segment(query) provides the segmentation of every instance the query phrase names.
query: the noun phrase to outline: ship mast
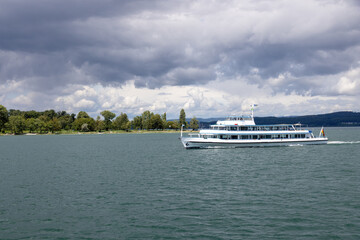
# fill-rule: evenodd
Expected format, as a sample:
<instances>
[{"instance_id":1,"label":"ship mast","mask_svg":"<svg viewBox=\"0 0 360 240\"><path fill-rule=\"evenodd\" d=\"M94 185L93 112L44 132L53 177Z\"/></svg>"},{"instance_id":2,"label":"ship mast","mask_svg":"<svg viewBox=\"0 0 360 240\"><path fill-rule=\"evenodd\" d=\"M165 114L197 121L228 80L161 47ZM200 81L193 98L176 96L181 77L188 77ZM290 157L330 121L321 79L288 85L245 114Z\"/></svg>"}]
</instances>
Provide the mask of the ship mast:
<instances>
[{"instance_id":1,"label":"ship mast","mask_svg":"<svg viewBox=\"0 0 360 240\"><path fill-rule=\"evenodd\" d=\"M257 104L253 104L249 106L251 106L251 116L254 121L254 108L258 106Z\"/></svg>"}]
</instances>

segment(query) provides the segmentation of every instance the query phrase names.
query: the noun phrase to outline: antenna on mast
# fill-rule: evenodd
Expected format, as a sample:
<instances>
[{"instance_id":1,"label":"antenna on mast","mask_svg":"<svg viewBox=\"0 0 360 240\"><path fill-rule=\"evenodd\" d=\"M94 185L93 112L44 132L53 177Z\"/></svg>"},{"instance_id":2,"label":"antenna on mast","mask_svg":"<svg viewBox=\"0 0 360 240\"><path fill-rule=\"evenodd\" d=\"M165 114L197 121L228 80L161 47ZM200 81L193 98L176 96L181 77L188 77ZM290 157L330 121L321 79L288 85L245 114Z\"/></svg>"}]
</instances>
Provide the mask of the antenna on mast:
<instances>
[{"instance_id":1,"label":"antenna on mast","mask_svg":"<svg viewBox=\"0 0 360 240\"><path fill-rule=\"evenodd\" d=\"M253 120L254 118L254 108L258 106L257 104L253 104L249 106L251 106L251 116Z\"/></svg>"}]
</instances>

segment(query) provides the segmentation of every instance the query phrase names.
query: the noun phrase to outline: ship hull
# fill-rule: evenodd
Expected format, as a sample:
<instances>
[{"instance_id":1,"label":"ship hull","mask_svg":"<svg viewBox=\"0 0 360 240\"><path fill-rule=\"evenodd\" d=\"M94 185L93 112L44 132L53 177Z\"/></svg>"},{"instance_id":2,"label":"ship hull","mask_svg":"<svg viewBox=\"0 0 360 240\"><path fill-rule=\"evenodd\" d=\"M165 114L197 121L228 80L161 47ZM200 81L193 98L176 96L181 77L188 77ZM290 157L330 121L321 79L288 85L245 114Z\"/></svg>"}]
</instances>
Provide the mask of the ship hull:
<instances>
[{"instance_id":1,"label":"ship hull","mask_svg":"<svg viewBox=\"0 0 360 240\"><path fill-rule=\"evenodd\" d=\"M284 146L307 145L312 145L327 144L328 138L320 138L298 139L270 139L248 140L232 140L210 139L196 138L186 137L182 137L181 141L184 147L188 149L195 148L232 148L255 147L267 147Z\"/></svg>"}]
</instances>

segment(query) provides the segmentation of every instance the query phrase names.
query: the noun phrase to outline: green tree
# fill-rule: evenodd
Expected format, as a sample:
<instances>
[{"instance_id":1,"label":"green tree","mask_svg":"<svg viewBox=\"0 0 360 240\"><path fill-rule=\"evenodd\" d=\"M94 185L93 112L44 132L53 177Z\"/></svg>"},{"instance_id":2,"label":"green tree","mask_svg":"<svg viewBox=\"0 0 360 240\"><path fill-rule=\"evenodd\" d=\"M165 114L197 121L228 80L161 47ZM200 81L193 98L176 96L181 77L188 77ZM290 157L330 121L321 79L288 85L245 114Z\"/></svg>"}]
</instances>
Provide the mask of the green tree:
<instances>
[{"instance_id":1,"label":"green tree","mask_svg":"<svg viewBox=\"0 0 360 240\"><path fill-rule=\"evenodd\" d=\"M153 114L153 113L147 110L142 113L142 125L143 129L144 129L148 130L152 128L151 118Z\"/></svg>"},{"instance_id":2,"label":"green tree","mask_svg":"<svg viewBox=\"0 0 360 240\"><path fill-rule=\"evenodd\" d=\"M55 117L54 118L47 122L48 128L51 132L52 133L54 133L56 131L60 131L61 129L61 124L59 120Z\"/></svg>"},{"instance_id":3,"label":"green tree","mask_svg":"<svg viewBox=\"0 0 360 240\"><path fill-rule=\"evenodd\" d=\"M95 122L95 130L99 132L102 132L100 131L105 130L104 120L103 122L100 118L100 116L97 116L97 118Z\"/></svg>"},{"instance_id":4,"label":"green tree","mask_svg":"<svg viewBox=\"0 0 360 240\"><path fill-rule=\"evenodd\" d=\"M58 118L70 115L65 111L59 111L56 113L56 117Z\"/></svg>"},{"instance_id":5,"label":"green tree","mask_svg":"<svg viewBox=\"0 0 360 240\"><path fill-rule=\"evenodd\" d=\"M111 112L107 110L105 110L100 113L104 118L105 129L108 130L111 128L112 120L114 117L115 119L116 114Z\"/></svg>"},{"instance_id":6,"label":"green tree","mask_svg":"<svg viewBox=\"0 0 360 240\"><path fill-rule=\"evenodd\" d=\"M151 121L152 127L150 128L155 129L162 129L164 128L163 121L160 115L158 114L154 114L153 116L152 114Z\"/></svg>"},{"instance_id":7,"label":"green tree","mask_svg":"<svg viewBox=\"0 0 360 240\"><path fill-rule=\"evenodd\" d=\"M84 111L80 111L77 116L76 118L78 119L81 118L90 118L90 116Z\"/></svg>"},{"instance_id":8,"label":"green tree","mask_svg":"<svg viewBox=\"0 0 360 240\"><path fill-rule=\"evenodd\" d=\"M168 121L167 124L169 129L179 129L179 122L176 120L172 121Z\"/></svg>"},{"instance_id":9,"label":"green tree","mask_svg":"<svg viewBox=\"0 0 360 240\"><path fill-rule=\"evenodd\" d=\"M163 124L163 129L164 129L168 128L167 123L167 119L166 112L162 114L161 117Z\"/></svg>"},{"instance_id":10,"label":"green tree","mask_svg":"<svg viewBox=\"0 0 360 240\"><path fill-rule=\"evenodd\" d=\"M8 121L8 112L6 108L2 105L0 105L0 131L4 131L5 122L6 124Z\"/></svg>"},{"instance_id":11,"label":"green tree","mask_svg":"<svg viewBox=\"0 0 360 240\"><path fill-rule=\"evenodd\" d=\"M71 126L73 122L74 121L72 117L68 114L69 115L64 115L59 117L58 119L60 123L61 127L61 129L67 130L71 129Z\"/></svg>"},{"instance_id":12,"label":"green tree","mask_svg":"<svg viewBox=\"0 0 360 240\"><path fill-rule=\"evenodd\" d=\"M8 113L9 117L12 116L18 116L22 115L22 112L20 110L10 109Z\"/></svg>"},{"instance_id":13,"label":"green tree","mask_svg":"<svg viewBox=\"0 0 360 240\"><path fill-rule=\"evenodd\" d=\"M75 121L76 117L76 114L73 113L70 115L72 119L72 122Z\"/></svg>"},{"instance_id":14,"label":"green tree","mask_svg":"<svg viewBox=\"0 0 360 240\"><path fill-rule=\"evenodd\" d=\"M52 109L44 111L43 115L47 117L49 119L54 119L52 118L56 117L56 113L55 110Z\"/></svg>"},{"instance_id":15,"label":"green tree","mask_svg":"<svg viewBox=\"0 0 360 240\"><path fill-rule=\"evenodd\" d=\"M17 134L22 133L26 126L24 117L19 115L17 116L10 116L7 125L9 129L12 133Z\"/></svg>"},{"instance_id":16,"label":"green tree","mask_svg":"<svg viewBox=\"0 0 360 240\"><path fill-rule=\"evenodd\" d=\"M133 120L132 121L132 125L134 129L140 129L144 128L142 126L142 117L140 116L135 116Z\"/></svg>"},{"instance_id":17,"label":"green tree","mask_svg":"<svg viewBox=\"0 0 360 240\"><path fill-rule=\"evenodd\" d=\"M35 119L35 124L37 127L38 132L40 133L44 133L48 132L48 128L47 123L44 119L46 119L46 117L42 116L38 117L40 118Z\"/></svg>"},{"instance_id":18,"label":"green tree","mask_svg":"<svg viewBox=\"0 0 360 240\"><path fill-rule=\"evenodd\" d=\"M95 120L92 118L78 118L73 122L72 126L74 130L81 131L85 130L88 131L94 131L95 129ZM85 124L87 124L86 129L82 126Z\"/></svg>"},{"instance_id":19,"label":"green tree","mask_svg":"<svg viewBox=\"0 0 360 240\"><path fill-rule=\"evenodd\" d=\"M183 124L186 128L187 124L186 119L186 114L184 110L185 109L181 109L179 119L180 128Z\"/></svg>"},{"instance_id":20,"label":"green tree","mask_svg":"<svg viewBox=\"0 0 360 240\"><path fill-rule=\"evenodd\" d=\"M37 118L40 119L42 121L47 122L51 120L48 116L44 115L42 115Z\"/></svg>"},{"instance_id":21,"label":"green tree","mask_svg":"<svg viewBox=\"0 0 360 240\"><path fill-rule=\"evenodd\" d=\"M36 119L34 118L29 118L27 119L26 120L26 129L29 130L30 134L31 133L37 130Z\"/></svg>"},{"instance_id":22,"label":"green tree","mask_svg":"<svg viewBox=\"0 0 360 240\"><path fill-rule=\"evenodd\" d=\"M35 119L39 117L41 114L41 113L34 110L30 110L32 111L27 111L23 113L23 114L25 118L25 119L29 119L31 118Z\"/></svg>"},{"instance_id":23,"label":"green tree","mask_svg":"<svg viewBox=\"0 0 360 240\"><path fill-rule=\"evenodd\" d=\"M197 117L193 117L190 121L190 124L189 125L191 129L196 130L199 128L199 121L195 118Z\"/></svg>"},{"instance_id":24,"label":"green tree","mask_svg":"<svg viewBox=\"0 0 360 240\"><path fill-rule=\"evenodd\" d=\"M122 130L126 130L130 129L130 123L128 117L126 113L121 113L114 121L113 125L114 125L116 129Z\"/></svg>"}]
</instances>

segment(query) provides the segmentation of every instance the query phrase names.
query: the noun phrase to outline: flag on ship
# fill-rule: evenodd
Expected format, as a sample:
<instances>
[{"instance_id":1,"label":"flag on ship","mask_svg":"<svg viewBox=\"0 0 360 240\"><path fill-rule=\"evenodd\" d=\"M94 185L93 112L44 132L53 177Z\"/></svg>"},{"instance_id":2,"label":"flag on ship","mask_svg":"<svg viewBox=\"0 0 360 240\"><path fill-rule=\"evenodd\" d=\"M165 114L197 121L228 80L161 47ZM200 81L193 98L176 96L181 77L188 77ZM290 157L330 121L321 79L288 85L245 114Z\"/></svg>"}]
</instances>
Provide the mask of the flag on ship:
<instances>
[{"instance_id":1,"label":"flag on ship","mask_svg":"<svg viewBox=\"0 0 360 240\"><path fill-rule=\"evenodd\" d=\"M259 105L257 104L252 104L251 107L251 111L255 110L253 109Z\"/></svg>"},{"instance_id":2,"label":"flag on ship","mask_svg":"<svg viewBox=\"0 0 360 240\"><path fill-rule=\"evenodd\" d=\"M325 137L324 128L322 126L321 133L324 138Z\"/></svg>"}]
</instances>

